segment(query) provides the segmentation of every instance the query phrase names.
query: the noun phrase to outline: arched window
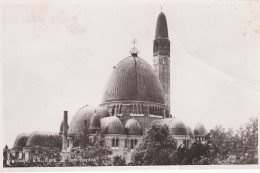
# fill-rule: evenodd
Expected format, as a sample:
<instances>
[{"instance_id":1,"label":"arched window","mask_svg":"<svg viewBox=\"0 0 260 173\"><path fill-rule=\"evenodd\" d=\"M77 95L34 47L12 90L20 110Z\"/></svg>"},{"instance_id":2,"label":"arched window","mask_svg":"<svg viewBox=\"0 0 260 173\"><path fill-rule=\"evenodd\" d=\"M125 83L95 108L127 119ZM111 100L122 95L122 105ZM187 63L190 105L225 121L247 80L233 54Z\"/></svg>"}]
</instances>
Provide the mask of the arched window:
<instances>
[{"instance_id":1,"label":"arched window","mask_svg":"<svg viewBox=\"0 0 260 173\"><path fill-rule=\"evenodd\" d=\"M135 139L135 145L137 145L137 139Z\"/></svg>"},{"instance_id":2,"label":"arched window","mask_svg":"<svg viewBox=\"0 0 260 173\"><path fill-rule=\"evenodd\" d=\"M131 139L131 147L129 148L133 149L134 147L134 141L135 140Z\"/></svg>"},{"instance_id":3,"label":"arched window","mask_svg":"<svg viewBox=\"0 0 260 173\"><path fill-rule=\"evenodd\" d=\"M125 139L125 148L127 148L127 139Z\"/></svg>"},{"instance_id":4,"label":"arched window","mask_svg":"<svg viewBox=\"0 0 260 173\"><path fill-rule=\"evenodd\" d=\"M117 139L119 138L116 138L116 142L115 146L118 147L119 140Z\"/></svg>"},{"instance_id":5,"label":"arched window","mask_svg":"<svg viewBox=\"0 0 260 173\"><path fill-rule=\"evenodd\" d=\"M122 105L120 105L119 108L119 114L121 114Z\"/></svg>"},{"instance_id":6,"label":"arched window","mask_svg":"<svg viewBox=\"0 0 260 173\"><path fill-rule=\"evenodd\" d=\"M112 115L116 114L115 113L115 106L113 106L112 111Z\"/></svg>"},{"instance_id":7,"label":"arched window","mask_svg":"<svg viewBox=\"0 0 260 173\"><path fill-rule=\"evenodd\" d=\"M113 137L112 142L112 147L115 147L115 139Z\"/></svg>"},{"instance_id":8,"label":"arched window","mask_svg":"<svg viewBox=\"0 0 260 173\"><path fill-rule=\"evenodd\" d=\"M158 43L155 43L154 45L155 49L158 48Z\"/></svg>"}]
</instances>

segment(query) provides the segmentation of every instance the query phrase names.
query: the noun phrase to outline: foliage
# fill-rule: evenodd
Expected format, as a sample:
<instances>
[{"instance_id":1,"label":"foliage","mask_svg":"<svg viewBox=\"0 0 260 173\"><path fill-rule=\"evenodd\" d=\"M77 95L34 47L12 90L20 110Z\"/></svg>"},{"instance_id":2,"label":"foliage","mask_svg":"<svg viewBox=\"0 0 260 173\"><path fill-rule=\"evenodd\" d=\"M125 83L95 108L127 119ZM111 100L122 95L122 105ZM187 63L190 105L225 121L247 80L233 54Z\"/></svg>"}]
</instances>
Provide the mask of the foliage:
<instances>
[{"instance_id":1,"label":"foliage","mask_svg":"<svg viewBox=\"0 0 260 173\"><path fill-rule=\"evenodd\" d=\"M194 142L190 148L181 147L177 148L174 141L169 133L168 126L152 126L144 138L143 142L138 145L133 154L131 160L131 165L170 165L174 164L183 165L197 165L220 164L258 164L258 118L251 118L249 122L236 131L232 129L225 130L222 126L217 126L208 133L206 137L207 140L204 142Z\"/></svg>"},{"instance_id":2,"label":"foliage","mask_svg":"<svg viewBox=\"0 0 260 173\"><path fill-rule=\"evenodd\" d=\"M109 156L109 155L113 154L112 153L107 147L103 146L103 143L101 139L96 139L98 140L88 140L91 141L85 148L79 147L74 147L71 153L71 160L72 162L65 163L66 166L106 166L111 165L111 160Z\"/></svg>"},{"instance_id":3,"label":"foliage","mask_svg":"<svg viewBox=\"0 0 260 173\"><path fill-rule=\"evenodd\" d=\"M173 138L170 134L168 126L154 125L152 125L150 129L149 129L144 137L143 142L140 143L134 151L131 158L132 165L168 165L175 164L176 152L176 143Z\"/></svg>"},{"instance_id":4,"label":"foliage","mask_svg":"<svg viewBox=\"0 0 260 173\"><path fill-rule=\"evenodd\" d=\"M60 154L61 150L60 148L48 147L35 146L33 147L32 147L31 151L33 155L33 161L40 161L42 162L55 161L59 162L61 159L61 158Z\"/></svg>"},{"instance_id":5,"label":"foliage","mask_svg":"<svg viewBox=\"0 0 260 173\"><path fill-rule=\"evenodd\" d=\"M70 137L73 142L73 148L71 152L71 161L69 161L65 162L65 166L106 166L111 165L111 158L108 156L112 154L112 152L105 145L104 147L103 141L100 137L99 135L90 136L89 133L89 129L86 125L85 127L81 132L79 135L74 135L70 136Z\"/></svg>"},{"instance_id":6,"label":"foliage","mask_svg":"<svg viewBox=\"0 0 260 173\"><path fill-rule=\"evenodd\" d=\"M126 166L126 162L125 158L121 157L123 156L118 155L113 157L112 165L115 166Z\"/></svg>"},{"instance_id":7,"label":"foliage","mask_svg":"<svg viewBox=\"0 0 260 173\"><path fill-rule=\"evenodd\" d=\"M69 138L71 138L73 142L73 146L78 147L84 148L88 146L86 145L90 145L88 144L91 143L89 134L89 130L88 126L84 126L83 130L81 130L81 132L79 134L75 135L69 135Z\"/></svg>"},{"instance_id":8,"label":"foliage","mask_svg":"<svg viewBox=\"0 0 260 173\"><path fill-rule=\"evenodd\" d=\"M250 121L243 126L235 132L231 129L226 130L222 126L218 126L211 130L208 135L208 144L210 147L210 152L212 160L212 164L258 164L258 118L251 118Z\"/></svg>"}]
</instances>

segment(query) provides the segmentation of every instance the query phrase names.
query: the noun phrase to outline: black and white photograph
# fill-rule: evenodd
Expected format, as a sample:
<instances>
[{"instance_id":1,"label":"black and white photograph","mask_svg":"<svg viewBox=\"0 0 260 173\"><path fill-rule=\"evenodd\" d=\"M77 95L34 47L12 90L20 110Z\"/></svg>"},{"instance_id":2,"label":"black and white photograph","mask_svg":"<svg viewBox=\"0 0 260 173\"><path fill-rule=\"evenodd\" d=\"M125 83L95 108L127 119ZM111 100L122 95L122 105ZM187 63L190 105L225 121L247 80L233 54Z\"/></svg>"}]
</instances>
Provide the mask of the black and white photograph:
<instances>
[{"instance_id":1,"label":"black and white photograph","mask_svg":"<svg viewBox=\"0 0 260 173\"><path fill-rule=\"evenodd\" d=\"M1 71L1 123L2 171L27 171L33 167L35 171L45 168L69 169L110 168L128 170L132 168L150 169L154 166L171 169L218 169L224 167L228 169L259 169L258 150L258 118L260 114L260 4L258 0L228 0L162 1L136 0L130 1L108 0L66 0L25 0L21 1L1 1Z\"/></svg>"}]
</instances>

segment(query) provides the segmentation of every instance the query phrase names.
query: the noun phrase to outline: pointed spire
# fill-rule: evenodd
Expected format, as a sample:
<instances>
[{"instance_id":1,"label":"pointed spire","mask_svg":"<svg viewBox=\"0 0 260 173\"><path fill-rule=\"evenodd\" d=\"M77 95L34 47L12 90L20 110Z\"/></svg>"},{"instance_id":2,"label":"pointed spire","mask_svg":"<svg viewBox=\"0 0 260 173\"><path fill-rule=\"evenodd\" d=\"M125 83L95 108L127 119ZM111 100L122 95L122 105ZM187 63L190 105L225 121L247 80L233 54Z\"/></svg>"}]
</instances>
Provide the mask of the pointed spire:
<instances>
[{"instance_id":1,"label":"pointed spire","mask_svg":"<svg viewBox=\"0 0 260 173\"><path fill-rule=\"evenodd\" d=\"M158 17L156 27L155 40L158 39L168 39L168 30L166 18L163 12L161 12Z\"/></svg>"},{"instance_id":2,"label":"pointed spire","mask_svg":"<svg viewBox=\"0 0 260 173\"><path fill-rule=\"evenodd\" d=\"M7 145L6 145L4 149L7 150L9 149Z\"/></svg>"}]
</instances>

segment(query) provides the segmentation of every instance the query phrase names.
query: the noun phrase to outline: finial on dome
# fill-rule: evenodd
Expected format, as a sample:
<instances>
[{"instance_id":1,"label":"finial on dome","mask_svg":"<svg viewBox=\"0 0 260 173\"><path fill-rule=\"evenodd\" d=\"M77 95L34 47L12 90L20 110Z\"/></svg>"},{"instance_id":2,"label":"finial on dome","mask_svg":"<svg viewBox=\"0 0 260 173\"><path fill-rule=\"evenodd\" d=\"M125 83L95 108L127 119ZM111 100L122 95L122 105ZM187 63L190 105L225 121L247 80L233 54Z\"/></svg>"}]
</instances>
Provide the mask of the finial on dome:
<instances>
[{"instance_id":1,"label":"finial on dome","mask_svg":"<svg viewBox=\"0 0 260 173\"><path fill-rule=\"evenodd\" d=\"M137 57L139 52L137 48L135 47L137 40L135 39L133 39L132 42L134 46L130 51L130 52L133 57Z\"/></svg>"},{"instance_id":2,"label":"finial on dome","mask_svg":"<svg viewBox=\"0 0 260 173\"><path fill-rule=\"evenodd\" d=\"M161 9L161 13L163 8L162 5L160 9Z\"/></svg>"}]
</instances>

